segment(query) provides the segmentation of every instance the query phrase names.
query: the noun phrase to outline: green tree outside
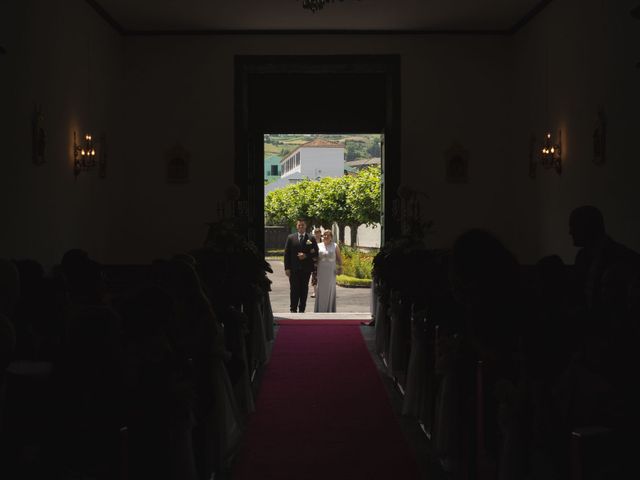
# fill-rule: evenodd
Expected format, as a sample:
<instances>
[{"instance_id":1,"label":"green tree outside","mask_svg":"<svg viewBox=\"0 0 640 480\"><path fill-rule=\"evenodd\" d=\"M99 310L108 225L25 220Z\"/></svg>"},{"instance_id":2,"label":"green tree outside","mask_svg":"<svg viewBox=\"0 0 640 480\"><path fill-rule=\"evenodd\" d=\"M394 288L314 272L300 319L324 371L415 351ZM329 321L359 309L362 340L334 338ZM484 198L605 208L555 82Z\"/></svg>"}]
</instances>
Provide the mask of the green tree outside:
<instances>
[{"instance_id":1,"label":"green tree outside","mask_svg":"<svg viewBox=\"0 0 640 480\"><path fill-rule=\"evenodd\" d=\"M377 224L380 220L381 203L380 166L371 166L357 173L340 177L327 177L317 181L307 179L268 193L265 199L265 223L270 224L282 224L293 225L296 219L301 217L308 218L311 224L319 225L329 229L335 222L339 229L349 225L351 232L351 245L356 245L357 227L362 224L370 226Z\"/></svg>"}]
</instances>

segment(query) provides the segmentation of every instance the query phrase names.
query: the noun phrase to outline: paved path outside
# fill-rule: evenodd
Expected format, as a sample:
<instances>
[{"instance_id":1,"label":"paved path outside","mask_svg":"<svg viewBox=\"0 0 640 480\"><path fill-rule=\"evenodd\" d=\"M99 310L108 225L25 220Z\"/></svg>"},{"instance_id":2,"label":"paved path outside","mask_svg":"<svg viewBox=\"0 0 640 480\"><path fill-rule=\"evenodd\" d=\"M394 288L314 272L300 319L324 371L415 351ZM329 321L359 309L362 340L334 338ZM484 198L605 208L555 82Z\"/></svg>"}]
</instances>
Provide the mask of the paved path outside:
<instances>
[{"instance_id":1,"label":"paved path outside","mask_svg":"<svg viewBox=\"0 0 640 480\"><path fill-rule=\"evenodd\" d=\"M290 316L289 309L290 304L289 295L289 282L284 272L284 266L283 261L277 260L269 261L274 272L273 274L268 274L272 282L270 296L273 311L276 316ZM337 313L365 313L370 317L370 308L371 288L348 288L337 286ZM313 303L315 299L310 297L312 290L310 286L307 307L309 313L301 314L296 314L297 316L308 315L313 311Z\"/></svg>"}]
</instances>

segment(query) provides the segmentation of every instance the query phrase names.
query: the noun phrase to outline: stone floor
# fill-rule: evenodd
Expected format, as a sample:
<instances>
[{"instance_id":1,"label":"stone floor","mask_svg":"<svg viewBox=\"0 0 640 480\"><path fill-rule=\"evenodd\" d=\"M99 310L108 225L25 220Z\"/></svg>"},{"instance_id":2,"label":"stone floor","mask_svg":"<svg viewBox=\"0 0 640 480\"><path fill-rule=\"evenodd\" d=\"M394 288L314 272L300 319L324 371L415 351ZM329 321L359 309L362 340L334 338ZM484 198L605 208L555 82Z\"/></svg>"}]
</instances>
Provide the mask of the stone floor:
<instances>
[{"instance_id":1,"label":"stone floor","mask_svg":"<svg viewBox=\"0 0 640 480\"><path fill-rule=\"evenodd\" d=\"M278 260L269 260L274 273L268 275L272 282L270 296L271 303L273 311L276 316L280 313L285 313L289 316L289 282L284 272L284 265L282 261ZM347 288L338 286L336 291L337 299L336 301L338 313L365 313L370 314L371 288ZM310 288L307 304L307 310L312 310L314 298L311 298L312 289Z\"/></svg>"}]
</instances>

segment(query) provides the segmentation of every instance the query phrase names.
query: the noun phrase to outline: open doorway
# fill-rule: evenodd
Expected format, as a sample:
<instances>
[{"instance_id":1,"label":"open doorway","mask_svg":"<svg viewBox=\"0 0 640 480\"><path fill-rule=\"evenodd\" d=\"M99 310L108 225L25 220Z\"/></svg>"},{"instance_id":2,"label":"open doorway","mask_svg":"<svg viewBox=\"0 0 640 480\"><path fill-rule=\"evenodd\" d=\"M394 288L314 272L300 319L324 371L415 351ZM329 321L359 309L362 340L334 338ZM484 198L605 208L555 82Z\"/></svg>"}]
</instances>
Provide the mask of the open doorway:
<instances>
[{"instance_id":1,"label":"open doorway","mask_svg":"<svg viewBox=\"0 0 640 480\"><path fill-rule=\"evenodd\" d=\"M378 233L381 244L398 234L400 227L398 188L400 184L401 150L400 131L400 55L369 55L247 56L235 56L235 182L240 191L240 204L244 206L241 221L247 237L260 251L265 252L265 154L265 134L315 135L362 134L381 131L381 162L380 223ZM339 233L339 239L344 239L344 231Z\"/></svg>"},{"instance_id":2,"label":"open doorway","mask_svg":"<svg viewBox=\"0 0 640 480\"><path fill-rule=\"evenodd\" d=\"M330 134L335 132L350 133L384 132L381 167L383 175L381 237L383 242L397 235L400 230L398 189L401 176L401 116L400 79L401 63L399 55L343 55L265 56L239 55L235 58L235 152L234 179L240 191L240 201L246 202L244 229L248 238L254 242L259 250L264 251L264 170L264 134L272 132L305 134L311 132Z\"/></svg>"},{"instance_id":3,"label":"open doorway","mask_svg":"<svg viewBox=\"0 0 640 480\"><path fill-rule=\"evenodd\" d=\"M382 136L377 134L291 134L268 133L264 135L264 234L265 256L274 269L271 299L274 311L287 312L290 307L290 285L285 274L284 249L289 236L296 233L296 221L300 218L306 219L306 232L316 240L321 255L333 242L337 245L340 267L335 279L335 295L337 302L337 312L368 312L370 304L371 273L373 258L381 246L382 179L381 168ZM309 296L322 304L326 293L322 289L323 279L318 280L317 264L310 277ZM331 241L325 239L327 230L331 236Z\"/></svg>"}]
</instances>

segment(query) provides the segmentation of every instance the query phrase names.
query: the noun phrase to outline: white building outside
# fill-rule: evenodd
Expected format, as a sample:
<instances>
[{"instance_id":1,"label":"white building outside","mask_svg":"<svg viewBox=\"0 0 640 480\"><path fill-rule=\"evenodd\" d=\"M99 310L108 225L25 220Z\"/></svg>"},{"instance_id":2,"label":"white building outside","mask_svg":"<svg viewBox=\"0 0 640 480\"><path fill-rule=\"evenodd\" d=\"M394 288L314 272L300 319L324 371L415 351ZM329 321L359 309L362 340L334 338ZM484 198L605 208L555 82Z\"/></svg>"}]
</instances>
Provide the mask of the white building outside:
<instances>
[{"instance_id":1,"label":"white building outside","mask_svg":"<svg viewBox=\"0 0 640 480\"><path fill-rule=\"evenodd\" d=\"M265 186L264 191L265 198L269 192L285 187L290 184L301 181L305 179L318 180L325 177L341 177L345 174L344 145L320 139L317 139L302 145L280 161L280 168L281 174L280 178ZM358 228L357 240L358 246L380 248L380 228L378 224L375 228L362 225ZM350 243L349 227L345 227L346 232L340 232L340 240Z\"/></svg>"},{"instance_id":2,"label":"white building outside","mask_svg":"<svg viewBox=\"0 0 640 480\"><path fill-rule=\"evenodd\" d=\"M316 139L297 148L280 162L281 178L265 186L264 192L265 196L271 191L281 188L304 179L318 180L325 177L340 177L344 175L344 145L339 143Z\"/></svg>"}]
</instances>

